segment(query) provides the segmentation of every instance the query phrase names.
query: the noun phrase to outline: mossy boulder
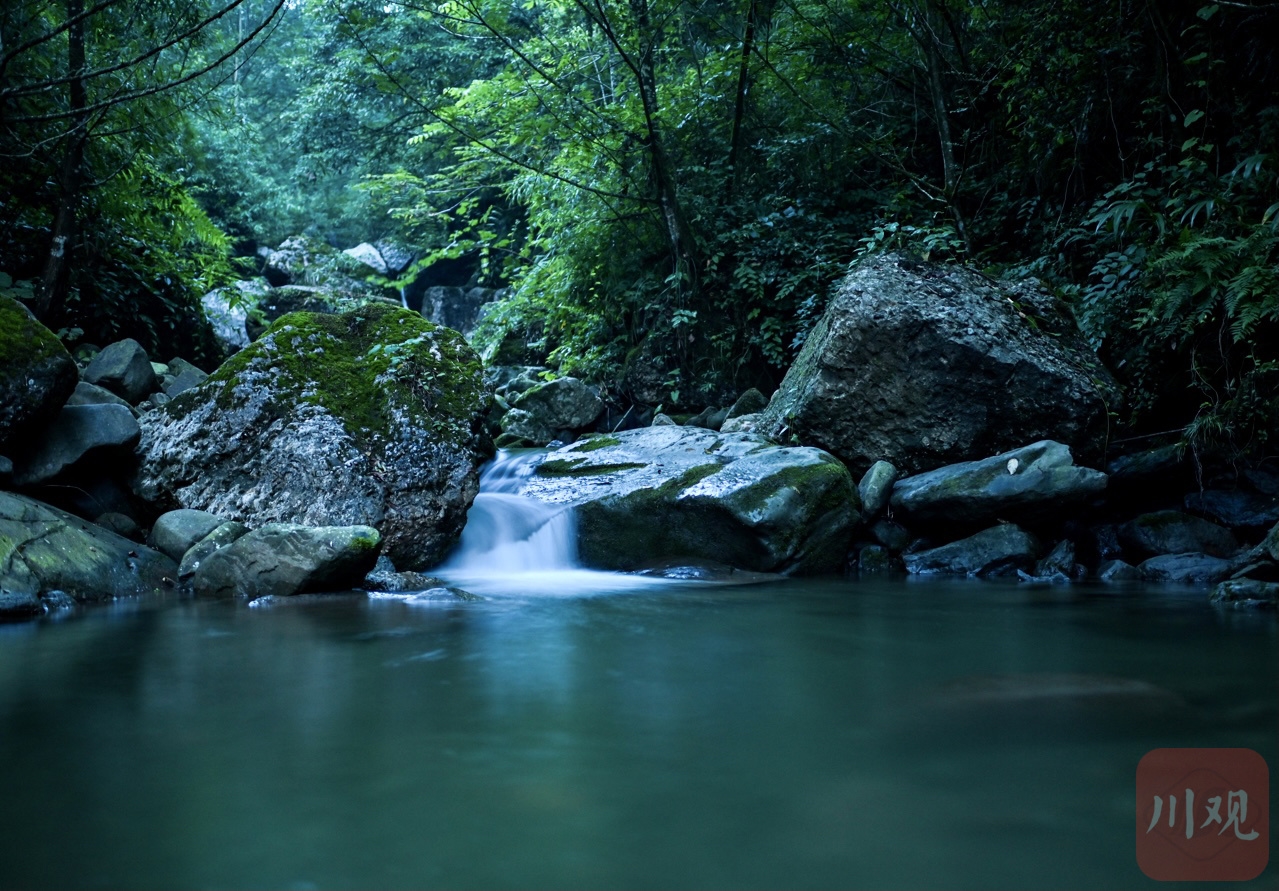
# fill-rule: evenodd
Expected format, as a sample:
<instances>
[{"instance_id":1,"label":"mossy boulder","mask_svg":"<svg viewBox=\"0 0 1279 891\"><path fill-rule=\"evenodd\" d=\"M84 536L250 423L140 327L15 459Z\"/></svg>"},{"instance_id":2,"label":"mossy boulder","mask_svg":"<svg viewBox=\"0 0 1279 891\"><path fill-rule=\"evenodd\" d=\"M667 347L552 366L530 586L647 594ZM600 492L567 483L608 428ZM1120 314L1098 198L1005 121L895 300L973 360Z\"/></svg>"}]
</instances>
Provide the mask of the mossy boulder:
<instances>
[{"instance_id":1,"label":"mossy boulder","mask_svg":"<svg viewBox=\"0 0 1279 891\"><path fill-rule=\"evenodd\" d=\"M12 593L39 596L58 589L81 602L109 600L120 597L162 594L174 588L178 566L164 555L65 512L24 496L0 492L0 588Z\"/></svg>"},{"instance_id":2,"label":"mossy boulder","mask_svg":"<svg viewBox=\"0 0 1279 891\"><path fill-rule=\"evenodd\" d=\"M744 570L806 574L839 571L844 559L852 531L859 519L856 489L846 469L832 456L813 448L782 448L761 437L745 434L722 435L700 428L671 426L640 429L587 438L547 454L521 493L548 503L574 505L577 513L580 558L589 566L631 571L664 559L689 559L728 564Z\"/></svg>"},{"instance_id":3,"label":"mossy boulder","mask_svg":"<svg viewBox=\"0 0 1279 891\"><path fill-rule=\"evenodd\" d=\"M78 380L76 363L55 335L35 319L20 302L0 294L0 453L52 419L74 391Z\"/></svg>"},{"instance_id":4,"label":"mossy boulder","mask_svg":"<svg viewBox=\"0 0 1279 891\"><path fill-rule=\"evenodd\" d=\"M298 313L283 317L258 340L223 365L205 382L143 417L135 492L161 510L191 507L254 526L278 521L320 526L368 525L379 529L386 553L399 565L419 568L438 562L457 539L478 488L478 468L489 449L482 421L489 402L478 358L457 332L434 325L414 313L396 307L371 305L340 315Z\"/></svg>"}]
</instances>

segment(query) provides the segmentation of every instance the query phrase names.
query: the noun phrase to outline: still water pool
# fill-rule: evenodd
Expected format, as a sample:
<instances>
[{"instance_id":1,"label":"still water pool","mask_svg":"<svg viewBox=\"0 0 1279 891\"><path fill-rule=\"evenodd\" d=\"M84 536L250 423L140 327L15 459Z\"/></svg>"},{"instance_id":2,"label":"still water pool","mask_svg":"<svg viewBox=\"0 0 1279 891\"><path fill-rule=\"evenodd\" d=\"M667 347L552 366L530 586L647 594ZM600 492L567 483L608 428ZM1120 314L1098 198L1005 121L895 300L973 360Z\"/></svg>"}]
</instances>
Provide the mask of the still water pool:
<instances>
[{"instance_id":1,"label":"still water pool","mask_svg":"<svg viewBox=\"0 0 1279 891\"><path fill-rule=\"evenodd\" d=\"M493 595L483 602L450 604L344 598L255 610L241 604L180 602L141 609L109 608L61 623L0 627L0 886L7 888L470 888L546 887L1151 888L1134 860L1134 772L1141 755L1157 746L1237 746L1257 749L1279 774L1277 638L1274 616L1215 611L1200 590L1033 587L993 583L830 580L735 587L671 582L592 596ZM1239 888L1275 888L1274 859L1262 877Z\"/></svg>"}]
</instances>

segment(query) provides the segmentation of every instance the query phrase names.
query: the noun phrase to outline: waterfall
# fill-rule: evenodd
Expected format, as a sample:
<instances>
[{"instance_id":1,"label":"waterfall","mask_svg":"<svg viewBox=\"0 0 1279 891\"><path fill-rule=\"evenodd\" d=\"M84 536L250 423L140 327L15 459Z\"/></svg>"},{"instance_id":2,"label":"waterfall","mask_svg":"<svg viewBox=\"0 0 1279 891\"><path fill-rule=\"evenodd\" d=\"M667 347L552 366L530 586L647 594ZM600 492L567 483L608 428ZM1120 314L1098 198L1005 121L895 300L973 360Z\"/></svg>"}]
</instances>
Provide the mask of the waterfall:
<instances>
[{"instance_id":1,"label":"waterfall","mask_svg":"<svg viewBox=\"0 0 1279 891\"><path fill-rule=\"evenodd\" d=\"M667 583L664 579L584 569L577 560L575 516L571 507L550 504L519 494L545 453L541 450L502 451L481 473L480 490L469 512L459 545L445 563L433 571L438 576L478 594L580 595L644 588Z\"/></svg>"}]
</instances>

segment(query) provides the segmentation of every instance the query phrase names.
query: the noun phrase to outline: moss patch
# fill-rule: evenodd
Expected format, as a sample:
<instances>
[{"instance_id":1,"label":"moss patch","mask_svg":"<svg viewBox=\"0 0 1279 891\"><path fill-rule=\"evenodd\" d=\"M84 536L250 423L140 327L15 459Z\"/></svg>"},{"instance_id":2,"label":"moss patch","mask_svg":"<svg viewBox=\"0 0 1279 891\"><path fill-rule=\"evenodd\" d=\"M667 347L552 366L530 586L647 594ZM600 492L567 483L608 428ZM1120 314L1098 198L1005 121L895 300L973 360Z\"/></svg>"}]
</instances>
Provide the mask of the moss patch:
<instances>
[{"instance_id":1,"label":"moss patch","mask_svg":"<svg viewBox=\"0 0 1279 891\"><path fill-rule=\"evenodd\" d=\"M613 446L620 445L622 441L618 438L614 436L603 434L596 434L583 439L570 447L570 451L581 453L589 452Z\"/></svg>"},{"instance_id":2,"label":"moss patch","mask_svg":"<svg viewBox=\"0 0 1279 891\"><path fill-rule=\"evenodd\" d=\"M640 469L648 466L642 463L632 462L602 463L598 464L583 464L583 459L552 459L542 462L536 469L536 473L543 476L558 477L570 476L579 477L609 474L634 469Z\"/></svg>"},{"instance_id":3,"label":"moss patch","mask_svg":"<svg viewBox=\"0 0 1279 891\"><path fill-rule=\"evenodd\" d=\"M177 416L211 395L224 410L237 404L241 382L257 377L286 403L300 402L318 405L339 420L358 443L387 439L407 420L448 439L469 435L472 420L487 404L478 358L457 332L435 325L420 316L397 307L371 304L340 315L294 312L280 318L256 342L227 361L202 385L165 406Z\"/></svg>"},{"instance_id":4,"label":"moss patch","mask_svg":"<svg viewBox=\"0 0 1279 891\"><path fill-rule=\"evenodd\" d=\"M33 363L58 354L69 355L55 335L41 324L32 319L18 302L10 298L0 295L0 369L6 370Z\"/></svg>"}]
</instances>

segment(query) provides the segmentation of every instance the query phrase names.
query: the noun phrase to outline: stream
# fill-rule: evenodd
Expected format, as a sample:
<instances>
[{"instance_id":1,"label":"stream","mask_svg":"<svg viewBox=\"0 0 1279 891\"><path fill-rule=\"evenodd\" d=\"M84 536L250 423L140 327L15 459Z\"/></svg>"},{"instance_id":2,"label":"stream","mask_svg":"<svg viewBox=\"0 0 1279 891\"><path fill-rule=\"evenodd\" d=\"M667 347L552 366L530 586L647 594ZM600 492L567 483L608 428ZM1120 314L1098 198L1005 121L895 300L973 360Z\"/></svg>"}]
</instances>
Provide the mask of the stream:
<instances>
[{"instance_id":1,"label":"stream","mask_svg":"<svg viewBox=\"0 0 1279 891\"><path fill-rule=\"evenodd\" d=\"M1134 774L1142 754L1160 746L1249 746L1279 770L1279 652L1274 614L1218 611L1200 589L904 579L793 579L736 587L588 571L575 564L571 514L527 503L515 493L527 466L513 460L488 469L460 549L436 574L487 598L476 603L342 595L261 609L228 602L119 603L64 621L0 627L0 888L523 888L532 887L1153 888L1133 858ZM1240 888L1274 888L1274 864Z\"/></svg>"}]
</instances>

